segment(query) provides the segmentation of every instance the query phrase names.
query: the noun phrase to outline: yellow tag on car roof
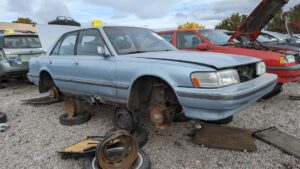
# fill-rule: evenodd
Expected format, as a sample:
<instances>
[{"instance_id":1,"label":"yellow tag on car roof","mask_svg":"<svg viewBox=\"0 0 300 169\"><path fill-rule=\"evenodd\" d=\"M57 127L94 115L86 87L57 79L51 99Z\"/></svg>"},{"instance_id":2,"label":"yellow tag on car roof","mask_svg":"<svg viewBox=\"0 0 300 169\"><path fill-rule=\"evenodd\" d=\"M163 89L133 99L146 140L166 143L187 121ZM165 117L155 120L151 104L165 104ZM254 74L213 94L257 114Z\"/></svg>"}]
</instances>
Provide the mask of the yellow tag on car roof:
<instances>
[{"instance_id":1,"label":"yellow tag on car roof","mask_svg":"<svg viewBox=\"0 0 300 169\"><path fill-rule=\"evenodd\" d=\"M4 34L11 34L15 33L15 30L11 29L6 29L5 31L4 29Z\"/></svg>"},{"instance_id":2,"label":"yellow tag on car roof","mask_svg":"<svg viewBox=\"0 0 300 169\"><path fill-rule=\"evenodd\" d=\"M103 26L103 22L100 20L93 20L92 22L92 26L95 27Z\"/></svg>"}]
</instances>

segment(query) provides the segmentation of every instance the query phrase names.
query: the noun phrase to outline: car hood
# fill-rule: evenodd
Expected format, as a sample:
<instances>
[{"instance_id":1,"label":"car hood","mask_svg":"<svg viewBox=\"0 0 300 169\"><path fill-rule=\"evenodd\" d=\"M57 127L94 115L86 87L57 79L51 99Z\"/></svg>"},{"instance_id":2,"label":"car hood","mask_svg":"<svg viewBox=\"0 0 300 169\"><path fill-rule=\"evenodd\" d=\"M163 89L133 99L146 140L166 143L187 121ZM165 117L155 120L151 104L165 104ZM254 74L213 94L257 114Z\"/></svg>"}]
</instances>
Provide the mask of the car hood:
<instances>
[{"instance_id":1,"label":"car hood","mask_svg":"<svg viewBox=\"0 0 300 169\"><path fill-rule=\"evenodd\" d=\"M232 39L238 38L242 36L246 36L252 42L256 40L259 35L261 31L269 22L279 11L289 0L263 0L255 9L246 19L236 31L229 40L230 43L234 40Z\"/></svg>"},{"instance_id":2,"label":"car hood","mask_svg":"<svg viewBox=\"0 0 300 169\"><path fill-rule=\"evenodd\" d=\"M261 60L260 59L243 56L239 55L229 54L218 53L206 52L197 52L177 51L170 51L166 52L152 52L136 54L126 55L129 57L143 58L144 59L162 60L174 62L187 63L205 66L212 67L216 69L220 69L232 67L249 64L258 62Z\"/></svg>"}]
</instances>

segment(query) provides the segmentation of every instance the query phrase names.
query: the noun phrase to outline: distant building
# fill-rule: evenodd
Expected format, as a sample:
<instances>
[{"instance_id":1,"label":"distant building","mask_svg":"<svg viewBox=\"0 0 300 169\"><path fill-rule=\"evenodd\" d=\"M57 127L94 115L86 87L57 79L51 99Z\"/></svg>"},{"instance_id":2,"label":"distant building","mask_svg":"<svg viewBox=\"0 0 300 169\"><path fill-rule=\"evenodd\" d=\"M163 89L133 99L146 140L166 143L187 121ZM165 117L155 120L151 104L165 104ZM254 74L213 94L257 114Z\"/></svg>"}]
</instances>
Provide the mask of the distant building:
<instances>
[{"instance_id":1,"label":"distant building","mask_svg":"<svg viewBox=\"0 0 300 169\"><path fill-rule=\"evenodd\" d=\"M12 29L20 31L29 31L36 32L35 26L32 24L28 24L14 23L4 22L0 22L0 30Z\"/></svg>"}]
</instances>

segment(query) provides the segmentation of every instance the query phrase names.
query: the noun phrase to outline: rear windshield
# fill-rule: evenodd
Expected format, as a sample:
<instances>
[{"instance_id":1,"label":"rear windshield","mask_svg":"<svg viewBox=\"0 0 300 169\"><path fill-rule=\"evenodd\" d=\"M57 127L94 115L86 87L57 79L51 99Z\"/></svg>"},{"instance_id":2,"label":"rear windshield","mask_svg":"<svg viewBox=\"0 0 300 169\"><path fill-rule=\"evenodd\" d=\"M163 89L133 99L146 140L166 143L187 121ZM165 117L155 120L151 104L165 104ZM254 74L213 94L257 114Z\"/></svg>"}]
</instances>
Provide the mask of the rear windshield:
<instances>
[{"instance_id":1,"label":"rear windshield","mask_svg":"<svg viewBox=\"0 0 300 169\"><path fill-rule=\"evenodd\" d=\"M41 44L39 39L38 36L32 35L30 36L26 35L26 36L21 35L23 36L17 35L19 36L5 36L4 39L4 48L41 48Z\"/></svg>"}]
</instances>

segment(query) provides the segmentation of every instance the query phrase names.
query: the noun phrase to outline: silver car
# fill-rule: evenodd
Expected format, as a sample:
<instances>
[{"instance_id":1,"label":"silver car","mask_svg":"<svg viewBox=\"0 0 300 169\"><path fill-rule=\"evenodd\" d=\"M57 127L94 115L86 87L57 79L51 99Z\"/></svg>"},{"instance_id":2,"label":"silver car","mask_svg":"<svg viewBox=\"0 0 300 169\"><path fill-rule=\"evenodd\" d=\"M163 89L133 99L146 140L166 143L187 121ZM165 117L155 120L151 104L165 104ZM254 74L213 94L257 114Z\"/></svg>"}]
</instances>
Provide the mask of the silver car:
<instances>
[{"instance_id":1,"label":"silver car","mask_svg":"<svg viewBox=\"0 0 300 169\"><path fill-rule=\"evenodd\" d=\"M25 75L28 71L29 67L28 66L29 59L34 56L40 55L45 52L41 49L41 44L37 35L33 33L18 33L6 34L2 33L4 34L0 34L0 79L3 78L15 75Z\"/></svg>"},{"instance_id":2,"label":"silver car","mask_svg":"<svg viewBox=\"0 0 300 169\"><path fill-rule=\"evenodd\" d=\"M207 52L191 52L179 51L157 34L147 29L131 27L112 27L106 26L104 27L76 30L64 34L45 55L32 58L30 62L30 70L28 76L32 82L39 86L40 92L46 92L53 88L57 88L63 95L76 97L87 101L121 105L128 108L133 113L150 113L164 118L158 120L154 118L153 123L172 122L176 116L182 112L189 118L211 121L226 119L241 111L258 100L263 96L272 91L277 82L277 75L265 73L266 69L265 64L259 59L236 55Z\"/></svg>"}]
</instances>

